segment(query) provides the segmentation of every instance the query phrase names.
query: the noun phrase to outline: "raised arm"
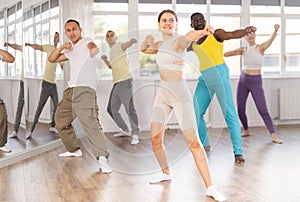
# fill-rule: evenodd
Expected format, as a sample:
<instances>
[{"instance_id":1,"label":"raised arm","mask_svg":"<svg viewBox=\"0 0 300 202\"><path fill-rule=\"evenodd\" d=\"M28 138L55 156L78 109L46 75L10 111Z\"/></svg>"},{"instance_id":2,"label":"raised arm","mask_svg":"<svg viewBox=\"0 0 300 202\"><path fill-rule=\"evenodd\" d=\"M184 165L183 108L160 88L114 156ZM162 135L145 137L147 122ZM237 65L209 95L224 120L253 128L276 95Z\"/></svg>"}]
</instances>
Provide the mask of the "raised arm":
<instances>
[{"instance_id":1,"label":"raised arm","mask_svg":"<svg viewBox=\"0 0 300 202\"><path fill-rule=\"evenodd\" d=\"M276 37L277 36L277 32L280 27L280 25L279 24L275 24L274 27L274 31L270 38L265 42L263 43L259 46L260 52L262 54L264 54L264 52L268 47L269 49L269 47L272 43Z\"/></svg>"},{"instance_id":2,"label":"raised arm","mask_svg":"<svg viewBox=\"0 0 300 202\"><path fill-rule=\"evenodd\" d=\"M68 60L68 58L62 53L61 52L65 49L69 50L73 47L72 46L70 42L66 42L54 51L51 54L48 58L48 61L52 63L60 62Z\"/></svg>"},{"instance_id":3,"label":"raised arm","mask_svg":"<svg viewBox=\"0 0 300 202\"><path fill-rule=\"evenodd\" d=\"M0 56L1 60L5 62L12 63L15 61L15 57L11 54L8 52L4 50L0 49Z\"/></svg>"},{"instance_id":4,"label":"raised arm","mask_svg":"<svg viewBox=\"0 0 300 202\"><path fill-rule=\"evenodd\" d=\"M244 51L244 47L241 47L234 50L230 51L224 53L224 56L227 57L239 55L242 55Z\"/></svg>"},{"instance_id":5,"label":"raised arm","mask_svg":"<svg viewBox=\"0 0 300 202\"><path fill-rule=\"evenodd\" d=\"M28 46L34 48L32 49L43 51L43 49L42 45L36 44L25 43L25 46Z\"/></svg>"},{"instance_id":6,"label":"raised arm","mask_svg":"<svg viewBox=\"0 0 300 202\"><path fill-rule=\"evenodd\" d=\"M159 48L162 42L160 41L154 43L154 37L151 35L147 35L145 39L141 44L140 49L143 53L152 54L156 54L158 52L158 48Z\"/></svg>"},{"instance_id":7,"label":"raised arm","mask_svg":"<svg viewBox=\"0 0 300 202\"><path fill-rule=\"evenodd\" d=\"M214 36L219 42L223 42L224 40L237 39L242 37L248 34L254 33L256 30L257 29L253 26L249 26L244 29L239 29L231 32L227 32L222 29L218 29L214 32Z\"/></svg>"},{"instance_id":8,"label":"raised arm","mask_svg":"<svg viewBox=\"0 0 300 202\"><path fill-rule=\"evenodd\" d=\"M4 45L5 47L8 46L16 50L22 51L22 46L17 44L13 44L8 42L5 42Z\"/></svg>"},{"instance_id":9,"label":"raised arm","mask_svg":"<svg viewBox=\"0 0 300 202\"><path fill-rule=\"evenodd\" d=\"M121 45L122 50L124 50L124 52L127 48L131 47L134 43L137 43L137 40L134 38L131 39L131 40L122 44Z\"/></svg>"}]
</instances>

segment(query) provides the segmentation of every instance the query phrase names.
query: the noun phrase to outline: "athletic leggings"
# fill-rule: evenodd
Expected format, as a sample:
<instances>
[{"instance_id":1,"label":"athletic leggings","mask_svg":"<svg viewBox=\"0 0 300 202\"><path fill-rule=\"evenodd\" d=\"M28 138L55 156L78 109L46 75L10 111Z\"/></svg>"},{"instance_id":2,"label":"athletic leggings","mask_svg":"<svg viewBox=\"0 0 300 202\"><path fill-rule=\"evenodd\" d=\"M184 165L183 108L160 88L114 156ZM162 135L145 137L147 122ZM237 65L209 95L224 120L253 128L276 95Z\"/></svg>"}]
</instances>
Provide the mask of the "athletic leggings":
<instances>
[{"instance_id":1,"label":"athletic leggings","mask_svg":"<svg viewBox=\"0 0 300 202\"><path fill-rule=\"evenodd\" d=\"M262 79L261 75L250 75L243 73L241 73L238 84L237 89L237 100L238 114L241 122L245 131L246 130L248 129L248 125L246 113L246 104L249 93L251 92L254 101L257 109L264 122L270 133L270 134L275 133L274 127L269 113L267 107L264 92L262 85Z\"/></svg>"}]
</instances>

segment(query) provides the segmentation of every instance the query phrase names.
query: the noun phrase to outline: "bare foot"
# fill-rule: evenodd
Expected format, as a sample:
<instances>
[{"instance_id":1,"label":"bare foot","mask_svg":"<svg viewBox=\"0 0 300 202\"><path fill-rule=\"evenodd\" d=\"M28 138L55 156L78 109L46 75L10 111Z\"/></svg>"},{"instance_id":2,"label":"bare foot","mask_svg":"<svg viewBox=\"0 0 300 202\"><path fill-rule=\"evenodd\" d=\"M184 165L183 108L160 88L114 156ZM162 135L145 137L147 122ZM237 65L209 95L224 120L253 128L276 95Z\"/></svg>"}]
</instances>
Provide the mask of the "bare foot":
<instances>
[{"instance_id":1,"label":"bare foot","mask_svg":"<svg viewBox=\"0 0 300 202\"><path fill-rule=\"evenodd\" d=\"M250 136L250 131L248 130L244 130L241 136L244 137Z\"/></svg>"},{"instance_id":2,"label":"bare foot","mask_svg":"<svg viewBox=\"0 0 300 202\"><path fill-rule=\"evenodd\" d=\"M278 138L277 137L275 133L273 133L272 135L271 133L272 141L272 142L277 144L281 144L284 142Z\"/></svg>"}]
</instances>

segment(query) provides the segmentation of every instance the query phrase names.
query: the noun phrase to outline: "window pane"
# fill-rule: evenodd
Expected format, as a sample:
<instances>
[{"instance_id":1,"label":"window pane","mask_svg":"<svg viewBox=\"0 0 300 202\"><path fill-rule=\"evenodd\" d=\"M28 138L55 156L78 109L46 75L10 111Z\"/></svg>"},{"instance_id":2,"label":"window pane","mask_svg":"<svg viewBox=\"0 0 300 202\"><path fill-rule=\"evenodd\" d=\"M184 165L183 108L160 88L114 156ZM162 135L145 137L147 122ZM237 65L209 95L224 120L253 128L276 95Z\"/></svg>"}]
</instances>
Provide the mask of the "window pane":
<instances>
[{"instance_id":1,"label":"window pane","mask_svg":"<svg viewBox=\"0 0 300 202\"><path fill-rule=\"evenodd\" d=\"M156 41L162 40L162 36L158 29L157 20L157 15L151 15L153 16L148 15L150 16L139 16L139 38L142 42L148 34L149 35L153 35ZM156 54L145 54L141 52L140 53L140 66L141 70L139 74L147 76L145 75L157 74L158 72L158 68L156 64L155 55Z\"/></svg>"},{"instance_id":2,"label":"window pane","mask_svg":"<svg viewBox=\"0 0 300 202\"><path fill-rule=\"evenodd\" d=\"M207 11L207 7L206 4L177 4L176 7L176 12L179 13L187 13L191 14L195 12L205 13Z\"/></svg>"},{"instance_id":3,"label":"window pane","mask_svg":"<svg viewBox=\"0 0 300 202\"><path fill-rule=\"evenodd\" d=\"M43 74L43 70L42 55L41 51L35 51L34 53L36 57L35 56L36 60L36 64L35 62L36 70L36 76L42 76ZM42 31L41 26L40 24L36 26L35 41L36 44L42 44Z\"/></svg>"},{"instance_id":4,"label":"window pane","mask_svg":"<svg viewBox=\"0 0 300 202\"><path fill-rule=\"evenodd\" d=\"M211 20L211 25L215 30L219 28L220 28L226 31L233 31L239 29L240 29L240 17L226 17L212 16L210 22ZM237 56L233 57L226 57L225 60L230 70L230 75L239 75L240 73L240 65L241 67L240 60L241 62L240 56ZM239 39L233 39L229 40L225 40L224 43L224 52L226 52L240 47L241 43Z\"/></svg>"},{"instance_id":5,"label":"window pane","mask_svg":"<svg viewBox=\"0 0 300 202\"><path fill-rule=\"evenodd\" d=\"M287 19L286 22L286 71L300 71L300 48L297 42L298 42L300 37L299 28L298 29L300 21L299 19Z\"/></svg>"},{"instance_id":6,"label":"window pane","mask_svg":"<svg viewBox=\"0 0 300 202\"><path fill-rule=\"evenodd\" d=\"M274 17L254 17L250 18L250 24L252 24L256 26L257 30L256 35L257 35L256 40L256 44L260 44L268 40L271 36L274 30L274 24L280 24L280 18ZM281 53L280 44L281 40L280 39L280 31L279 29L278 35L275 39L271 45L265 52L264 60L262 68L263 73L264 72L280 72L280 51Z\"/></svg>"},{"instance_id":7,"label":"window pane","mask_svg":"<svg viewBox=\"0 0 300 202\"><path fill-rule=\"evenodd\" d=\"M263 6L265 5L259 6L255 5L251 5L250 8L250 13L257 13L268 14L273 13L277 14L275 13L279 14L280 12L280 6Z\"/></svg>"},{"instance_id":8,"label":"window pane","mask_svg":"<svg viewBox=\"0 0 300 202\"><path fill-rule=\"evenodd\" d=\"M109 56L109 53L110 49L105 39L106 31L111 30L115 31L118 37L118 40L123 41L127 41L128 39L128 16L126 15L95 15L94 18L94 28L95 33L94 34L95 42L99 47L101 55L102 54ZM105 76L110 76L111 72L107 67L103 61L100 57L97 57L97 61L98 75Z\"/></svg>"},{"instance_id":9,"label":"window pane","mask_svg":"<svg viewBox=\"0 0 300 202\"><path fill-rule=\"evenodd\" d=\"M34 65L35 59L34 61L35 56L35 52L32 48L28 47L27 47L23 49L24 58L23 56L24 62L24 67L25 71L24 73L29 76L34 76L35 74ZM33 27L31 27L26 30L24 30L24 42L34 43L34 36Z\"/></svg>"},{"instance_id":10,"label":"window pane","mask_svg":"<svg viewBox=\"0 0 300 202\"><path fill-rule=\"evenodd\" d=\"M151 11L152 12L156 12L158 13L166 9L172 9L172 4L153 4L143 3L139 3L138 6L138 11L141 12L147 12ZM157 20L157 17L156 18Z\"/></svg>"},{"instance_id":11,"label":"window pane","mask_svg":"<svg viewBox=\"0 0 300 202\"><path fill-rule=\"evenodd\" d=\"M293 7L285 6L284 9L284 13L287 14L299 14L300 12L300 7Z\"/></svg>"},{"instance_id":12,"label":"window pane","mask_svg":"<svg viewBox=\"0 0 300 202\"><path fill-rule=\"evenodd\" d=\"M92 4L94 5L94 11L115 11L113 12L122 11L128 11L128 3L96 3Z\"/></svg>"},{"instance_id":13,"label":"window pane","mask_svg":"<svg viewBox=\"0 0 300 202\"><path fill-rule=\"evenodd\" d=\"M16 69L15 75L21 75L22 67L23 66L22 59L22 52L17 50L18 51L14 51L16 52L15 63L16 68L15 71ZM16 39L15 43L19 45L22 45L23 41L22 40L22 22L18 22L16 25Z\"/></svg>"},{"instance_id":14,"label":"window pane","mask_svg":"<svg viewBox=\"0 0 300 202\"><path fill-rule=\"evenodd\" d=\"M239 5L211 5L211 13L240 13L241 9L241 6Z\"/></svg>"}]
</instances>

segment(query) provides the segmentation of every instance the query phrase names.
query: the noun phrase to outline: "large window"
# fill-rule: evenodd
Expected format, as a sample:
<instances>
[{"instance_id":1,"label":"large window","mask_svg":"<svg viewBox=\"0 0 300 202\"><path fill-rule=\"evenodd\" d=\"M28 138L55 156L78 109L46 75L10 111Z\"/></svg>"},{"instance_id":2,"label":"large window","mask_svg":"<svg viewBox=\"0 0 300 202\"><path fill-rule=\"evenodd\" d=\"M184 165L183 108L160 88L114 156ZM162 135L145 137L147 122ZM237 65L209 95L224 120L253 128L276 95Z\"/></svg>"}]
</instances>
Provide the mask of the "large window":
<instances>
[{"instance_id":1,"label":"large window","mask_svg":"<svg viewBox=\"0 0 300 202\"><path fill-rule=\"evenodd\" d=\"M281 41L280 30L279 28L278 34L275 39L271 45L265 52L264 60L263 62L262 71L265 73L279 73L280 71L280 65ZM278 17L252 17L250 20L250 24L256 25L257 29L256 36L257 34L256 43L259 44L265 42L270 38L274 31L274 24L280 24L280 18Z\"/></svg>"},{"instance_id":2,"label":"large window","mask_svg":"<svg viewBox=\"0 0 300 202\"><path fill-rule=\"evenodd\" d=\"M246 1L240 0L209 0L141 0L137 1L119 0L94 0L94 9L95 39L100 46L103 52L108 53L109 49L106 44L104 37L107 30L110 29L117 30L118 35L121 35L125 39L130 37L128 33L138 30L138 36L139 44L143 41L146 35L153 34L156 40L161 40L161 34L158 30L157 25L157 17L158 13L165 9L172 9L177 13L179 22L178 33L183 34L190 30L190 15L195 12L199 12L204 14L208 23L216 29L221 28L227 31L233 31L237 29L245 28L246 26L253 25L257 27L257 43L261 43L265 41L270 37L274 30L274 24L276 23L281 25L278 35L272 45L266 50L262 69L264 73L271 73L279 75L286 72L299 71L300 55L300 51L295 42L299 37L299 32L297 29L300 17L299 11L300 5L300 1L294 0L271 0L267 1L255 0ZM155 60L155 55L150 55L139 52L139 58L135 58L139 64L140 68L140 75L151 75L159 73ZM226 62L230 68L230 75L239 75L242 65L242 60L240 56L225 58ZM243 39L224 40L224 51L228 51L239 47L247 43ZM104 75L110 75L110 71L107 71L105 64L99 59L98 64L98 68L104 72ZM188 74L199 73L197 68L192 68L187 71Z\"/></svg>"},{"instance_id":3,"label":"large window","mask_svg":"<svg viewBox=\"0 0 300 202\"><path fill-rule=\"evenodd\" d=\"M59 32L59 7L58 0L49 0L35 5L31 8L25 8L23 15L23 19L24 43L39 44L39 45L52 44L53 46L53 41L55 32ZM44 73L47 57L47 53L36 50L30 47L25 47L23 51L24 53L24 58L25 74L28 76L38 77L42 77ZM63 73L61 69L58 64L56 74L57 78L62 78Z\"/></svg>"},{"instance_id":4,"label":"large window","mask_svg":"<svg viewBox=\"0 0 300 202\"><path fill-rule=\"evenodd\" d=\"M0 41L2 47L4 43L4 42L15 43L21 45L22 43L22 3L21 1L17 3L10 6L9 7L1 11L0 9ZM12 76L10 77L20 76L22 72L22 54L21 52L10 47L6 47L3 49L5 49L13 55L15 56L15 62L13 63L1 63L0 66L0 76Z\"/></svg>"},{"instance_id":5,"label":"large window","mask_svg":"<svg viewBox=\"0 0 300 202\"><path fill-rule=\"evenodd\" d=\"M285 49L286 49L285 59L285 63L286 71L300 71L300 48L297 42L298 40L299 42L300 36L299 27L300 19L287 19L286 22L286 33L285 31L286 39L286 45Z\"/></svg>"},{"instance_id":6,"label":"large window","mask_svg":"<svg viewBox=\"0 0 300 202\"><path fill-rule=\"evenodd\" d=\"M115 31L117 35L119 41L128 41L128 3L119 3L121 4L112 3L94 2L94 36L96 44L99 46L101 55L105 54L108 58L110 49L105 39L106 32L109 30ZM111 76L111 70L107 68L101 57L97 57L97 65L98 75L105 76Z\"/></svg>"}]
</instances>

